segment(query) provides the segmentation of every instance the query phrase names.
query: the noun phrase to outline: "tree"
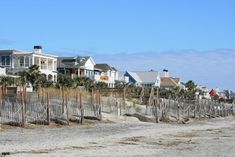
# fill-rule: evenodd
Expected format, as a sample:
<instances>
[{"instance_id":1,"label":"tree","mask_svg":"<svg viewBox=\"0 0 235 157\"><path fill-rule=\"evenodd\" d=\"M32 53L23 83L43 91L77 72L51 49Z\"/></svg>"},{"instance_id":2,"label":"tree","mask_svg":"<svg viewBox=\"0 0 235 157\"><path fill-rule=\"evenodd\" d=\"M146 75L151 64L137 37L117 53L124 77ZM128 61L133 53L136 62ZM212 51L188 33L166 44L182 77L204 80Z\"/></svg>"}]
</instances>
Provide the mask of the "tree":
<instances>
[{"instance_id":1,"label":"tree","mask_svg":"<svg viewBox=\"0 0 235 157\"><path fill-rule=\"evenodd\" d=\"M74 83L76 87L80 86L84 86L86 90L88 90L92 87L93 87L94 82L93 81L93 80L88 77L78 77L74 79Z\"/></svg>"},{"instance_id":2,"label":"tree","mask_svg":"<svg viewBox=\"0 0 235 157\"><path fill-rule=\"evenodd\" d=\"M14 78L12 77L4 76L0 76L0 84L5 86L14 84Z\"/></svg>"},{"instance_id":3,"label":"tree","mask_svg":"<svg viewBox=\"0 0 235 157\"><path fill-rule=\"evenodd\" d=\"M73 78L72 80L70 77L63 74L59 73L57 77L57 86L62 87L72 87L74 84Z\"/></svg>"},{"instance_id":4,"label":"tree","mask_svg":"<svg viewBox=\"0 0 235 157\"><path fill-rule=\"evenodd\" d=\"M103 82L97 82L94 84L94 88L98 90L100 90L108 88L108 87L107 83Z\"/></svg>"},{"instance_id":5,"label":"tree","mask_svg":"<svg viewBox=\"0 0 235 157\"><path fill-rule=\"evenodd\" d=\"M35 82L36 86L37 88L40 84L41 87L52 87L53 85L53 81L49 80L48 81L45 74L41 74L40 76L39 74L39 77L36 82L36 84Z\"/></svg>"},{"instance_id":6,"label":"tree","mask_svg":"<svg viewBox=\"0 0 235 157\"><path fill-rule=\"evenodd\" d=\"M39 69L39 66L37 65L33 65L29 67L29 70L27 74L27 79L32 85L34 89L37 85L36 84L36 83L40 77L41 73Z\"/></svg>"},{"instance_id":7,"label":"tree","mask_svg":"<svg viewBox=\"0 0 235 157\"><path fill-rule=\"evenodd\" d=\"M224 94L226 98L226 99L230 99L230 92L228 90L224 90Z\"/></svg>"},{"instance_id":8,"label":"tree","mask_svg":"<svg viewBox=\"0 0 235 157\"><path fill-rule=\"evenodd\" d=\"M185 85L187 89L191 91L192 90L196 90L194 89L198 86L191 80L189 80Z\"/></svg>"},{"instance_id":9,"label":"tree","mask_svg":"<svg viewBox=\"0 0 235 157\"><path fill-rule=\"evenodd\" d=\"M187 89L186 93L186 97L191 100L195 99L195 95L197 91L196 87L198 86L191 80L189 80L185 85Z\"/></svg>"},{"instance_id":10,"label":"tree","mask_svg":"<svg viewBox=\"0 0 235 157\"><path fill-rule=\"evenodd\" d=\"M17 78L16 85L20 86L18 85L22 86L24 85L29 81L27 79L28 73L25 71L22 71L18 72L19 79L18 80Z\"/></svg>"}]
</instances>

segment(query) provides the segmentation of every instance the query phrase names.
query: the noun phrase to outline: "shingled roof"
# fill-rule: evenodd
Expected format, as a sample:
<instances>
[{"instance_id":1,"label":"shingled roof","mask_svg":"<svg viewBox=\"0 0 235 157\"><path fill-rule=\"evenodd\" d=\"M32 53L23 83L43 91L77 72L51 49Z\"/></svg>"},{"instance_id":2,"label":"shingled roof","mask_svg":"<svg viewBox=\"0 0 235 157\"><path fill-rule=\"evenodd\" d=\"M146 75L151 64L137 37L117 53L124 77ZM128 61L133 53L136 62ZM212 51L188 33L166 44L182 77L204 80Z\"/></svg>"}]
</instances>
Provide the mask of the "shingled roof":
<instances>
[{"instance_id":1,"label":"shingled roof","mask_svg":"<svg viewBox=\"0 0 235 157\"><path fill-rule=\"evenodd\" d=\"M180 79L179 78L165 77L161 77L161 87L175 87L179 86Z\"/></svg>"},{"instance_id":2,"label":"shingled roof","mask_svg":"<svg viewBox=\"0 0 235 157\"><path fill-rule=\"evenodd\" d=\"M127 71L128 74L136 81L140 83L155 83L159 74L157 71Z\"/></svg>"},{"instance_id":3,"label":"shingled roof","mask_svg":"<svg viewBox=\"0 0 235 157\"><path fill-rule=\"evenodd\" d=\"M115 68L110 66L107 64L96 64L95 67L97 69L99 69L106 72L110 70L110 71L114 71L112 70L116 71L116 69Z\"/></svg>"},{"instance_id":4,"label":"shingled roof","mask_svg":"<svg viewBox=\"0 0 235 157\"><path fill-rule=\"evenodd\" d=\"M78 68L82 66L86 66L85 65L87 61L90 57L88 56L79 56L77 57L58 57L57 67L70 68Z\"/></svg>"}]
</instances>

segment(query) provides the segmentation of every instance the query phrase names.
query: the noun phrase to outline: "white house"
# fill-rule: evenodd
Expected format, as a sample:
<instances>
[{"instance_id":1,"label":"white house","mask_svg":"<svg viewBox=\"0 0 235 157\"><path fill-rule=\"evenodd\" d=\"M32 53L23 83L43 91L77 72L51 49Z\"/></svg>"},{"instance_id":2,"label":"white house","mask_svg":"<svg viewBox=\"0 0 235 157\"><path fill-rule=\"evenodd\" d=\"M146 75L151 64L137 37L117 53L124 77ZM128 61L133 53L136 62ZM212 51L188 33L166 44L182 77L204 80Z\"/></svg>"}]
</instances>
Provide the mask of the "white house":
<instances>
[{"instance_id":1,"label":"white house","mask_svg":"<svg viewBox=\"0 0 235 157\"><path fill-rule=\"evenodd\" d=\"M58 72L63 74L71 76L73 78L82 76L92 78L90 79L94 79L94 67L95 63L91 56L79 56L77 57L58 57L58 61L57 68Z\"/></svg>"},{"instance_id":2,"label":"white house","mask_svg":"<svg viewBox=\"0 0 235 157\"><path fill-rule=\"evenodd\" d=\"M46 75L47 79L55 81L57 80L57 71L56 73L57 65L57 56L52 55L44 53L42 53L42 47L40 46L34 46L34 52L15 50L0 50L0 66L4 67L8 70L7 71L13 73L11 74L15 74L21 71L28 71L28 70L31 65L38 65L41 72Z\"/></svg>"},{"instance_id":3,"label":"white house","mask_svg":"<svg viewBox=\"0 0 235 157\"><path fill-rule=\"evenodd\" d=\"M96 64L95 67L95 75L94 77L95 81L100 82L98 81L107 83L109 88L114 88L115 86L115 81L118 80L118 73L117 69L114 69L116 68L110 66L107 64Z\"/></svg>"},{"instance_id":4,"label":"white house","mask_svg":"<svg viewBox=\"0 0 235 157\"><path fill-rule=\"evenodd\" d=\"M125 80L129 80L129 83L132 83L139 87L160 87L160 82L161 82L159 73L156 71L129 71L125 72L124 76L129 78L130 79L125 78Z\"/></svg>"}]
</instances>

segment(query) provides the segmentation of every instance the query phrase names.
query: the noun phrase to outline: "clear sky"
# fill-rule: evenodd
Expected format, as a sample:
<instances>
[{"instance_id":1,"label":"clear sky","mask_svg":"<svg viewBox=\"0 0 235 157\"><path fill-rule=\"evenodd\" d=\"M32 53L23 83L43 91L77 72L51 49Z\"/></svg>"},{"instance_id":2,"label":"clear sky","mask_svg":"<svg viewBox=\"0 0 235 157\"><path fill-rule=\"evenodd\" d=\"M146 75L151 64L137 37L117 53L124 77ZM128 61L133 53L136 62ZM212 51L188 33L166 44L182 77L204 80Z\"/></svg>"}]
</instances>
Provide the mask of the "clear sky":
<instances>
[{"instance_id":1,"label":"clear sky","mask_svg":"<svg viewBox=\"0 0 235 157\"><path fill-rule=\"evenodd\" d=\"M235 0L82 0L0 0L0 49L13 49L32 50L33 45L42 45L45 51L59 55L92 55L95 61L103 62L107 62L114 65L121 70L146 70L153 69L160 70L165 67L170 69L171 73L180 77L185 81L190 78L201 84L216 87L235 89L235 71L230 67L235 67L235 19ZM192 60L186 65L178 60ZM133 64L126 63L127 58L129 62ZM218 68L213 72L215 67Z\"/></svg>"}]
</instances>

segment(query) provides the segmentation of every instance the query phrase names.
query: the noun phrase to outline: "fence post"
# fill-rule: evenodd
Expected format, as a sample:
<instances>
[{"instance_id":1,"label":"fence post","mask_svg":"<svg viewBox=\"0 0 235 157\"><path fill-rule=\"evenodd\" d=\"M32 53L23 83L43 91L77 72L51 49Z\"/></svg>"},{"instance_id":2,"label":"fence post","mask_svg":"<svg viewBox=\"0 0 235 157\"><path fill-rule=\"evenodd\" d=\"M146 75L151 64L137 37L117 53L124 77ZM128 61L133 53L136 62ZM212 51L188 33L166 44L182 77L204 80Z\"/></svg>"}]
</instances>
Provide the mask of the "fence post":
<instances>
[{"instance_id":1,"label":"fence post","mask_svg":"<svg viewBox=\"0 0 235 157\"><path fill-rule=\"evenodd\" d=\"M177 119L179 123L180 117L180 112L179 114L180 106L178 102L177 105Z\"/></svg>"},{"instance_id":2,"label":"fence post","mask_svg":"<svg viewBox=\"0 0 235 157\"><path fill-rule=\"evenodd\" d=\"M235 99L234 98L232 105L232 110L231 108L232 114L233 117L234 115L234 110L233 112L234 108Z\"/></svg>"},{"instance_id":3,"label":"fence post","mask_svg":"<svg viewBox=\"0 0 235 157\"><path fill-rule=\"evenodd\" d=\"M65 99L64 86L62 86L62 115L64 112L64 106L65 100L63 99Z\"/></svg>"},{"instance_id":4,"label":"fence post","mask_svg":"<svg viewBox=\"0 0 235 157\"><path fill-rule=\"evenodd\" d=\"M91 91L91 111L93 109L94 111L94 88L92 88Z\"/></svg>"},{"instance_id":5,"label":"fence post","mask_svg":"<svg viewBox=\"0 0 235 157\"><path fill-rule=\"evenodd\" d=\"M67 123L69 126L69 114L68 101L68 96L67 93L65 97L67 98L65 98L66 100L65 99L66 111L67 119Z\"/></svg>"},{"instance_id":6,"label":"fence post","mask_svg":"<svg viewBox=\"0 0 235 157\"><path fill-rule=\"evenodd\" d=\"M0 104L2 107L2 93L3 95L2 90L2 85L0 85Z\"/></svg>"},{"instance_id":7,"label":"fence post","mask_svg":"<svg viewBox=\"0 0 235 157\"><path fill-rule=\"evenodd\" d=\"M198 98L198 102L199 114L199 121L201 118L201 107L200 100Z\"/></svg>"},{"instance_id":8,"label":"fence post","mask_svg":"<svg viewBox=\"0 0 235 157\"><path fill-rule=\"evenodd\" d=\"M25 114L27 111L27 92L25 84L23 89L24 97L24 102Z\"/></svg>"},{"instance_id":9,"label":"fence post","mask_svg":"<svg viewBox=\"0 0 235 157\"><path fill-rule=\"evenodd\" d=\"M159 88L157 88L157 98L156 109L155 113L156 111L156 123L159 123L158 112L158 106L160 106L159 93ZM154 103L155 103L155 102L154 101Z\"/></svg>"},{"instance_id":10,"label":"fence post","mask_svg":"<svg viewBox=\"0 0 235 157\"><path fill-rule=\"evenodd\" d=\"M23 101L24 97L23 92L19 95L21 96L21 100L22 110L21 109L22 113L22 126L24 129L25 125L25 112L24 99Z\"/></svg>"},{"instance_id":11,"label":"fence post","mask_svg":"<svg viewBox=\"0 0 235 157\"><path fill-rule=\"evenodd\" d=\"M101 98L101 93L99 89L98 96L98 101L100 109L99 111L100 119L102 118L102 111Z\"/></svg>"},{"instance_id":12,"label":"fence post","mask_svg":"<svg viewBox=\"0 0 235 157\"><path fill-rule=\"evenodd\" d=\"M50 125L50 106L49 97L49 93L47 91L47 124Z\"/></svg>"},{"instance_id":13,"label":"fence post","mask_svg":"<svg viewBox=\"0 0 235 157\"><path fill-rule=\"evenodd\" d=\"M79 94L80 98L80 106L81 120L81 124L83 124L84 117L84 113L82 99L82 93L81 90Z\"/></svg>"},{"instance_id":14,"label":"fence post","mask_svg":"<svg viewBox=\"0 0 235 157\"><path fill-rule=\"evenodd\" d=\"M156 100L154 98L153 104L154 102L155 113L156 123L159 123L158 116L158 112Z\"/></svg>"},{"instance_id":15,"label":"fence post","mask_svg":"<svg viewBox=\"0 0 235 157\"><path fill-rule=\"evenodd\" d=\"M124 86L123 91L123 106L125 110L125 102L126 92L126 88Z\"/></svg>"}]
</instances>

